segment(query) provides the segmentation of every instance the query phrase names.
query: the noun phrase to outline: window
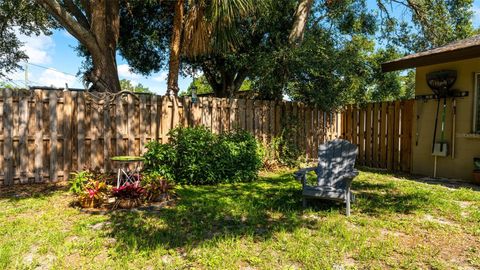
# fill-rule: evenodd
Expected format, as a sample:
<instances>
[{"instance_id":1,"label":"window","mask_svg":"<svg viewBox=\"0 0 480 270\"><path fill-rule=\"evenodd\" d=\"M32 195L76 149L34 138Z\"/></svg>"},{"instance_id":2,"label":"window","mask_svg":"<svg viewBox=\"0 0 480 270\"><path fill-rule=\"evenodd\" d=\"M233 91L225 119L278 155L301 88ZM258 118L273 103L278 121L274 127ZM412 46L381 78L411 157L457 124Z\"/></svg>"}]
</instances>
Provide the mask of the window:
<instances>
[{"instance_id":1,"label":"window","mask_svg":"<svg viewBox=\"0 0 480 270\"><path fill-rule=\"evenodd\" d=\"M480 73L475 73L475 82L474 101L474 106L473 111L474 109L473 122L473 132L476 133L480 133Z\"/></svg>"}]
</instances>

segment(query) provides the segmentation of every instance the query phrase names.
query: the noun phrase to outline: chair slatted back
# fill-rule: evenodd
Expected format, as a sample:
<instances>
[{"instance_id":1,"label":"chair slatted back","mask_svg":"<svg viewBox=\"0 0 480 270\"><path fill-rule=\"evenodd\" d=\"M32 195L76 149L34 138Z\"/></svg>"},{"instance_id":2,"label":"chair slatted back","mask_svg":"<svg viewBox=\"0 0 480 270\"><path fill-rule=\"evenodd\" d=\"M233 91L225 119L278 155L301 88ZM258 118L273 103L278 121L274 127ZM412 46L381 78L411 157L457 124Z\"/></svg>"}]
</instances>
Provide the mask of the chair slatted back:
<instances>
[{"instance_id":1,"label":"chair slatted back","mask_svg":"<svg viewBox=\"0 0 480 270\"><path fill-rule=\"evenodd\" d=\"M341 176L346 172L353 170L358 150L357 146L345 140L337 139L325 143L319 146L319 156L317 184L320 186L336 186L336 181L339 181Z\"/></svg>"}]
</instances>

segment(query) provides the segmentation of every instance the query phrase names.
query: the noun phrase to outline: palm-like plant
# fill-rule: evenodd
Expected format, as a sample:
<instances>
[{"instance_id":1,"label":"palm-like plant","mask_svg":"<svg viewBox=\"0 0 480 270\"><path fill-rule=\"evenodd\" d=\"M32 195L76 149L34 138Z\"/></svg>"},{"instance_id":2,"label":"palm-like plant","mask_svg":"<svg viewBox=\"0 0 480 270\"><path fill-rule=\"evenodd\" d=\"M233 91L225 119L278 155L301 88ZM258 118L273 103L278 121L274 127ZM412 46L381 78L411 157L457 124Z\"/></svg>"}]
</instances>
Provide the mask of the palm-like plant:
<instances>
[{"instance_id":1,"label":"palm-like plant","mask_svg":"<svg viewBox=\"0 0 480 270\"><path fill-rule=\"evenodd\" d=\"M178 79L180 60L180 54L183 52L188 57L195 57L199 55L220 51L233 50L238 40L235 22L241 18L256 11L259 5L253 0L188 0L186 7L188 9L184 17L185 5L185 0L178 0L175 7L175 12L170 50L169 72L168 79L168 93L178 95Z\"/></svg>"}]
</instances>

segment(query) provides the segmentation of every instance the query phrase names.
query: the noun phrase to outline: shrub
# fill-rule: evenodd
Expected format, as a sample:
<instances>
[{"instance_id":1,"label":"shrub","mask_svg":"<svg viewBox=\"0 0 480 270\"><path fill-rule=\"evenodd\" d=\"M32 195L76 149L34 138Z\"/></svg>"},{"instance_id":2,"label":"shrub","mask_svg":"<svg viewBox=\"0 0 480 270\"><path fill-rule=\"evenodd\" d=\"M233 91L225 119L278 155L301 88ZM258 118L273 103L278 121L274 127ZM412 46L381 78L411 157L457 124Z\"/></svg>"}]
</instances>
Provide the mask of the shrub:
<instances>
[{"instance_id":1,"label":"shrub","mask_svg":"<svg viewBox=\"0 0 480 270\"><path fill-rule=\"evenodd\" d=\"M218 161L220 153L216 152L217 146L217 138L211 131L204 127L195 127L193 128L175 128L170 133L170 144L174 147L176 156L176 162L174 163L175 181L179 183L200 184L212 184L222 180L216 180L219 178L216 161Z\"/></svg>"},{"instance_id":2,"label":"shrub","mask_svg":"<svg viewBox=\"0 0 480 270\"><path fill-rule=\"evenodd\" d=\"M79 194L79 201L83 208L90 208L97 207L102 204L105 200L107 196L109 189L106 183L104 182L90 179L84 186L84 191Z\"/></svg>"},{"instance_id":3,"label":"shrub","mask_svg":"<svg viewBox=\"0 0 480 270\"><path fill-rule=\"evenodd\" d=\"M174 193L174 188L173 181L165 179L157 172L153 171L151 172L144 173L141 182L142 186L145 190L145 199L150 202L156 202L170 199L170 195Z\"/></svg>"},{"instance_id":4,"label":"shrub","mask_svg":"<svg viewBox=\"0 0 480 270\"><path fill-rule=\"evenodd\" d=\"M112 195L117 198L120 199L141 199L145 192L145 189L140 186L140 181L137 181L133 183L128 182L121 186L117 188L113 188L112 191Z\"/></svg>"},{"instance_id":5,"label":"shrub","mask_svg":"<svg viewBox=\"0 0 480 270\"><path fill-rule=\"evenodd\" d=\"M266 157L264 161L264 167L267 169L273 169L279 166L294 167L298 167L301 162L302 151L301 150L296 142L296 138L298 133L298 127L300 124L296 118L291 116L283 119L281 132L279 136L273 138L270 144L265 147Z\"/></svg>"},{"instance_id":6,"label":"shrub","mask_svg":"<svg viewBox=\"0 0 480 270\"><path fill-rule=\"evenodd\" d=\"M217 158L216 166L218 166L217 170L223 172L224 176L232 181L246 181L256 179L258 171L261 167L263 154L260 145L251 133L241 130L236 130L236 131L219 136L217 153L221 153Z\"/></svg>"},{"instance_id":7,"label":"shrub","mask_svg":"<svg viewBox=\"0 0 480 270\"><path fill-rule=\"evenodd\" d=\"M215 135L211 131L204 127L195 127L191 128L179 128L173 129L170 133L170 140L168 144L161 144L157 142L150 142L147 146L148 151L145 155L145 169L150 172L154 171L157 172L168 180L173 180L178 183L191 184L213 184L225 182L250 181L256 178L262 160L258 144L254 137L249 133L244 131L236 131L220 135Z\"/></svg>"},{"instance_id":8,"label":"shrub","mask_svg":"<svg viewBox=\"0 0 480 270\"><path fill-rule=\"evenodd\" d=\"M144 155L144 167L148 171L147 176L152 176L152 172L158 175L156 176L161 176L169 180L174 180L173 164L175 164L175 150L171 144L162 144L156 141L152 141L146 144L147 151Z\"/></svg>"},{"instance_id":9,"label":"shrub","mask_svg":"<svg viewBox=\"0 0 480 270\"><path fill-rule=\"evenodd\" d=\"M72 176L69 181L70 187L69 191L75 194L79 194L84 191L85 187L89 180L93 178L93 174L88 171L78 171L80 172L75 172L71 174Z\"/></svg>"}]
</instances>

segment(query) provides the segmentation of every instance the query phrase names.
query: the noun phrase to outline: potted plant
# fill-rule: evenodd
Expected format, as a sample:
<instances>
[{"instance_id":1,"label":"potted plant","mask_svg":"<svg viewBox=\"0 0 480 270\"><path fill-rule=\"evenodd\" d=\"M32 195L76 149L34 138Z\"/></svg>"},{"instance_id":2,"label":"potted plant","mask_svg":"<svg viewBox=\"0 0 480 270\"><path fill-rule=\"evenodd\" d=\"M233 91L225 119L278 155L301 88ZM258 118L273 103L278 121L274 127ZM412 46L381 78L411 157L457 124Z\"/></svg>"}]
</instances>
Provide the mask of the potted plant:
<instances>
[{"instance_id":1,"label":"potted plant","mask_svg":"<svg viewBox=\"0 0 480 270\"><path fill-rule=\"evenodd\" d=\"M145 191L140 185L140 181L135 181L137 182L131 183L127 182L126 184L118 188L112 188L112 194L116 199L114 208L122 208L127 209L135 207L140 205L144 196Z\"/></svg>"},{"instance_id":2,"label":"potted plant","mask_svg":"<svg viewBox=\"0 0 480 270\"><path fill-rule=\"evenodd\" d=\"M146 195L146 197L147 201L154 202L160 202L170 200L170 196L173 191L172 191L174 186L167 180L163 179L157 179L145 185Z\"/></svg>"},{"instance_id":3,"label":"potted plant","mask_svg":"<svg viewBox=\"0 0 480 270\"><path fill-rule=\"evenodd\" d=\"M79 194L79 202L82 208L94 208L100 206L105 200L108 189L106 184L105 182L97 181L91 181L86 184L83 192Z\"/></svg>"},{"instance_id":4,"label":"potted plant","mask_svg":"<svg viewBox=\"0 0 480 270\"><path fill-rule=\"evenodd\" d=\"M170 196L173 192L174 184L170 181L161 176L158 172L150 172L143 175L142 181L142 185L145 190L145 195L146 201L151 202L161 202L170 199Z\"/></svg>"},{"instance_id":5,"label":"potted plant","mask_svg":"<svg viewBox=\"0 0 480 270\"><path fill-rule=\"evenodd\" d=\"M474 169L473 174L474 182L478 184L480 184L480 158L476 157L475 159L474 157Z\"/></svg>"}]
</instances>

